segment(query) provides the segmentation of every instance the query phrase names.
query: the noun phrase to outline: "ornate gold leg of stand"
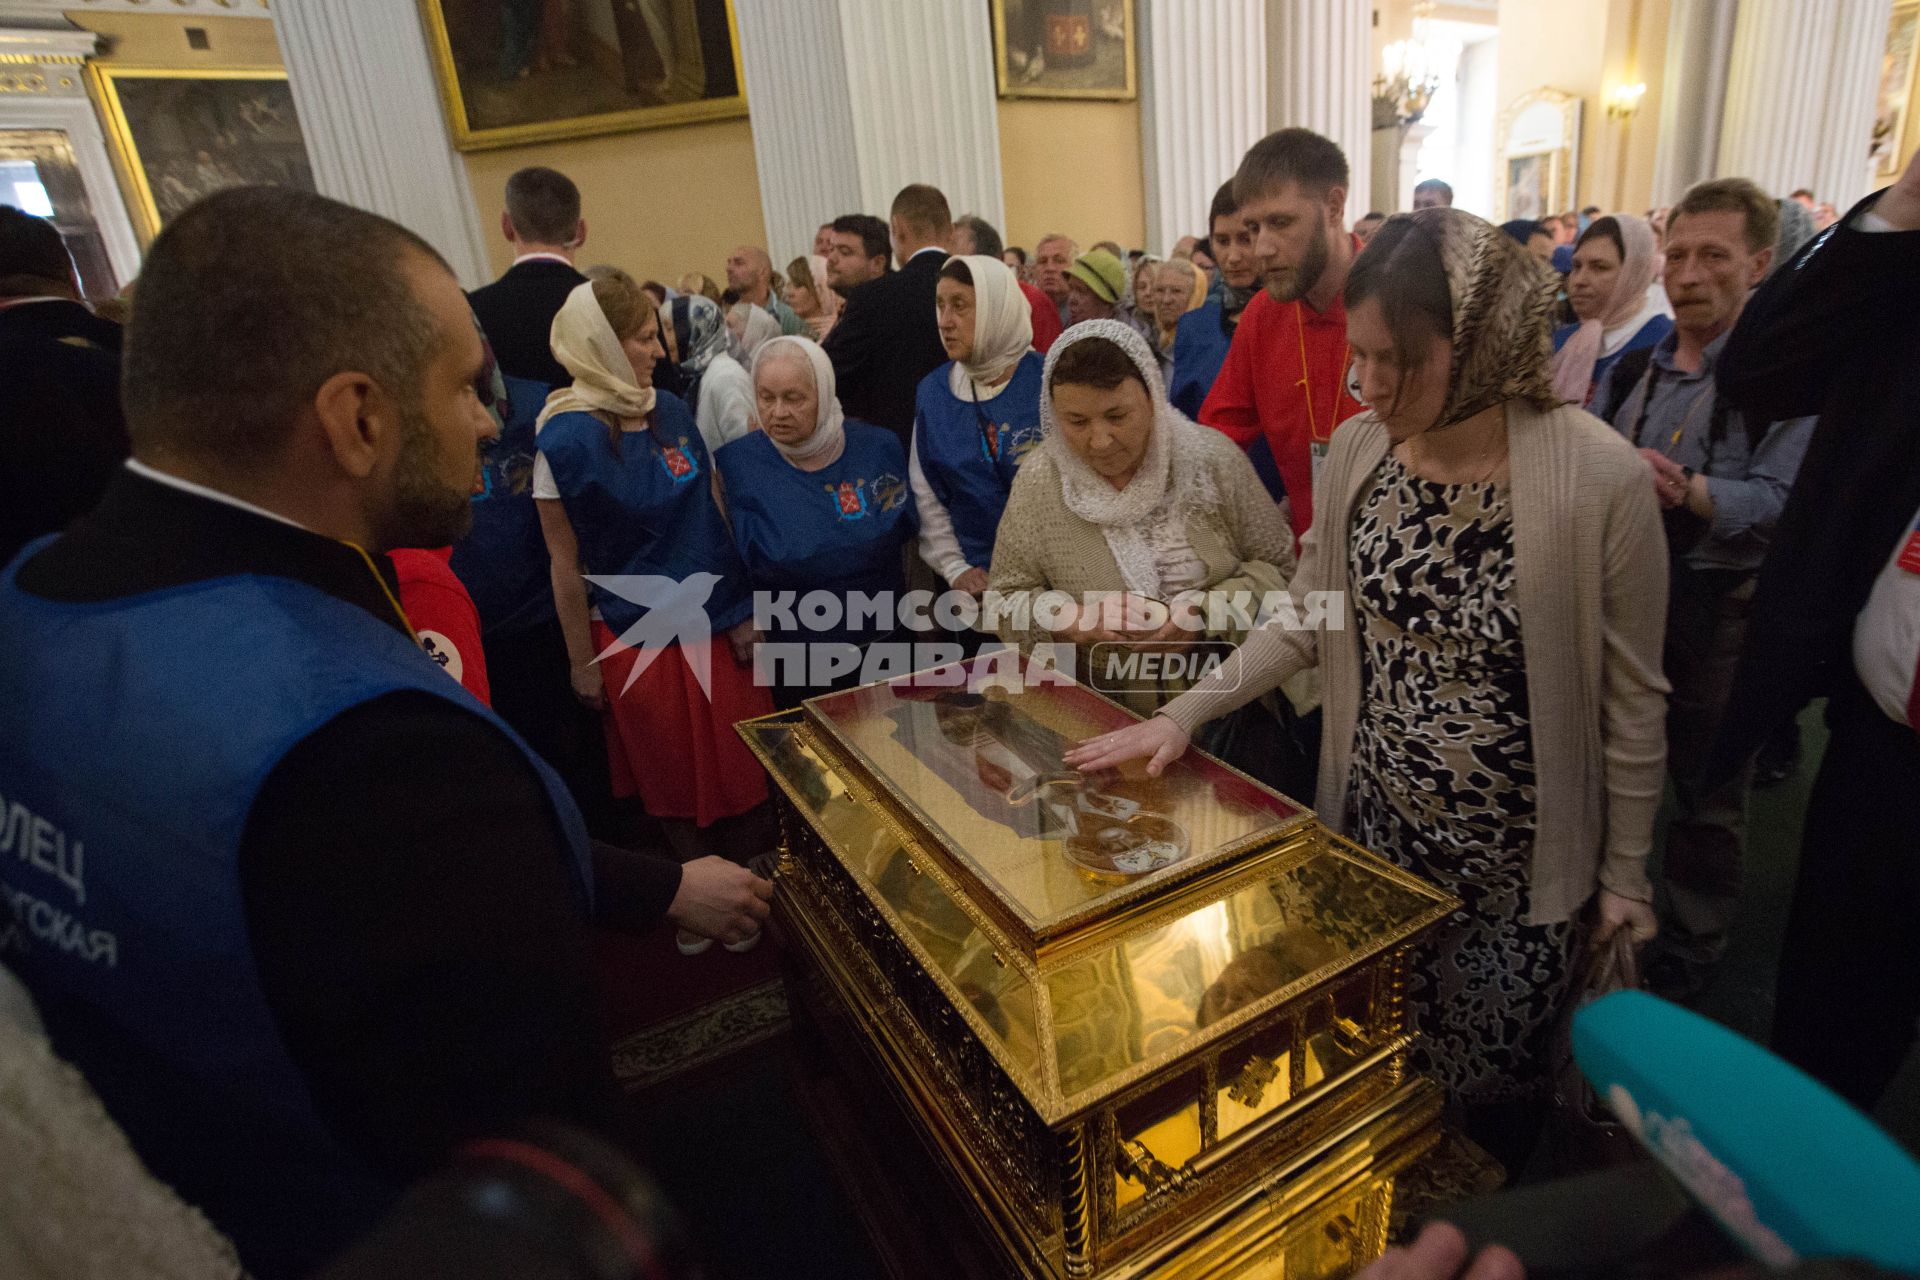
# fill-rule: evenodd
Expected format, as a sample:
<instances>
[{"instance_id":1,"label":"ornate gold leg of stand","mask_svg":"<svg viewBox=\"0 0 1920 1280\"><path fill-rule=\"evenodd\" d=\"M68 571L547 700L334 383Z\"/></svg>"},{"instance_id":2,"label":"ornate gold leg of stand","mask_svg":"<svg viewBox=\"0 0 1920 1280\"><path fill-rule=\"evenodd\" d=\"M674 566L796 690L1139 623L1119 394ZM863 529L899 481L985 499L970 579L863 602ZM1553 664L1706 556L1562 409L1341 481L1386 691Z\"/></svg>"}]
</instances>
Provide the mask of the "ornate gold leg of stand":
<instances>
[{"instance_id":1,"label":"ornate gold leg of stand","mask_svg":"<svg viewBox=\"0 0 1920 1280\"><path fill-rule=\"evenodd\" d=\"M1062 1223L1066 1275L1072 1280L1092 1275L1093 1266L1090 1250L1090 1190L1085 1125L1074 1125L1062 1137Z\"/></svg>"}]
</instances>

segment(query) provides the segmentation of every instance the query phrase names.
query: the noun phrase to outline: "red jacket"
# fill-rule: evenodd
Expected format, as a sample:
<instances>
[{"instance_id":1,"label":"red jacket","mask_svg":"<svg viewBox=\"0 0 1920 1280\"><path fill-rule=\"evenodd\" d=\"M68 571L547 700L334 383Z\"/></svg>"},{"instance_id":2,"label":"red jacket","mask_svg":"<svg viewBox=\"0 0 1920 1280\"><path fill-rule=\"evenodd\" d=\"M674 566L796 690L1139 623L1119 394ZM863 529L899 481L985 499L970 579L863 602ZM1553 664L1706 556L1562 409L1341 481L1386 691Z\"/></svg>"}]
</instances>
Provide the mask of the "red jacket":
<instances>
[{"instance_id":1,"label":"red jacket","mask_svg":"<svg viewBox=\"0 0 1920 1280\"><path fill-rule=\"evenodd\" d=\"M427 653L482 702L490 705L490 692L477 609L467 591L446 561L451 549L434 550L402 549L389 553L398 575L400 603Z\"/></svg>"},{"instance_id":2,"label":"red jacket","mask_svg":"<svg viewBox=\"0 0 1920 1280\"><path fill-rule=\"evenodd\" d=\"M1020 288L1028 300L1032 313L1032 347L1044 356L1053 343L1064 331L1056 304L1033 285L1020 281Z\"/></svg>"},{"instance_id":3,"label":"red jacket","mask_svg":"<svg viewBox=\"0 0 1920 1280\"><path fill-rule=\"evenodd\" d=\"M1325 445L1337 425L1365 411L1346 389L1350 359L1343 302L1337 298L1326 313L1316 312L1302 302L1278 303L1262 289L1245 309L1218 377L1200 411L1200 422L1220 430L1245 448L1264 435L1288 493L1291 523L1297 541L1312 524L1313 441Z\"/></svg>"}]
</instances>

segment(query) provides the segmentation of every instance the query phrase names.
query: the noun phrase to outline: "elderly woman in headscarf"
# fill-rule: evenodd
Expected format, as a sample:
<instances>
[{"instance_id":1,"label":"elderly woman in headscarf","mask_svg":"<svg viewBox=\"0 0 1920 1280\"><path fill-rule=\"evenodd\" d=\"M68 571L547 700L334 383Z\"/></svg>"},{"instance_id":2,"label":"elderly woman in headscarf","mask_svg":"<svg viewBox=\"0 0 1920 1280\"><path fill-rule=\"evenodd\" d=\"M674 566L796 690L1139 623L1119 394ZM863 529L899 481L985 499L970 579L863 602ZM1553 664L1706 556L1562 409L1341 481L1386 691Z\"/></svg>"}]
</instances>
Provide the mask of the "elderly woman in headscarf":
<instances>
[{"instance_id":1,"label":"elderly woman in headscarf","mask_svg":"<svg viewBox=\"0 0 1920 1280\"><path fill-rule=\"evenodd\" d=\"M927 375L919 384L909 468L921 526L920 556L953 588L978 596L985 590L1002 512L1019 466L1040 441L1041 358L1032 349L1032 311L1011 270L997 258L979 254L949 257L936 283L936 315L941 341L950 360Z\"/></svg>"},{"instance_id":2,"label":"elderly woman in headscarf","mask_svg":"<svg viewBox=\"0 0 1920 1280\"><path fill-rule=\"evenodd\" d=\"M1559 394L1574 405L1587 406L1602 376L1624 353L1652 347L1674 329L1664 292L1654 288L1661 261L1657 237L1646 220L1627 213L1596 218L1577 241L1565 291L1576 321L1554 333L1553 384Z\"/></svg>"},{"instance_id":3,"label":"elderly woman in headscarf","mask_svg":"<svg viewBox=\"0 0 1920 1280\"><path fill-rule=\"evenodd\" d=\"M1193 731L1298 671L1317 665L1324 676L1324 730L1316 811L1339 831L1462 898L1465 904L1417 954L1411 994L1421 1020L1423 1060L1466 1109L1467 1132L1514 1168L1530 1149L1543 1116L1552 1025L1569 995L1578 919L1591 909L1595 944L1624 929L1644 943L1656 929L1646 864L1664 780L1666 683L1661 668L1668 575L1664 530L1638 454L1615 430L1565 402L1550 378L1548 318L1554 286L1535 260L1496 227L1458 209L1434 208L1388 219L1356 260L1344 290L1355 375L1370 412L1335 433L1292 593L1323 592L1333 607L1301 629L1264 625L1218 670L1143 723L1079 744L1068 761L1090 770L1145 756L1154 775L1183 752Z\"/></svg>"},{"instance_id":4,"label":"elderly woman in headscarf","mask_svg":"<svg viewBox=\"0 0 1920 1280\"><path fill-rule=\"evenodd\" d=\"M822 342L838 318L842 299L827 283L826 258L817 254L794 259L789 265L784 296L789 307L807 324L812 337L817 342Z\"/></svg>"},{"instance_id":5,"label":"elderly woman in headscarf","mask_svg":"<svg viewBox=\"0 0 1920 1280\"><path fill-rule=\"evenodd\" d=\"M765 776L732 727L737 721L772 711L767 690L755 686L750 669L752 629L749 581L716 496L711 458L685 402L652 386L653 368L662 355L657 310L643 292L609 278L573 290L553 322L550 345L574 382L551 393L538 421L533 489L548 547L556 608L565 636L575 694L584 704L603 711L615 797L639 795L653 817L697 829L753 809L766 799Z\"/></svg>"},{"instance_id":6,"label":"elderly woman in headscarf","mask_svg":"<svg viewBox=\"0 0 1920 1280\"><path fill-rule=\"evenodd\" d=\"M734 536L755 590L800 595L823 590L839 598L843 607L839 623L826 629L768 630L763 638L772 643L806 645L787 657L802 656L809 672L801 681L780 680L774 698L784 708L834 688L861 682L863 649L893 635L892 608L878 625L866 620L855 626L849 597L856 592L897 601L905 589L902 550L918 528L914 504L905 480L906 456L896 435L882 428L846 417L836 394L835 374L826 353L812 340L786 335L767 342L757 353L752 377L760 430L726 446L716 454ZM777 678L793 670L774 662L763 673Z\"/></svg>"},{"instance_id":7,"label":"elderly woman in headscarf","mask_svg":"<svg viewBox=\"0 0 1920 1280\"><path fill-rule=\"evenodd\" d=\"M669 341L669 356L677 359L685 387L683 393L693 410L699 432L710 453L754 430L751 381L743 365L731 354L730 336L718 305L700 295L684 296L673 299L662 312L669 322L663 329Z\"/></svg>"},{"instance_id":8,"label":"elderly woman in headscarf","mask_svg":"<svg viewBox=\"0 0 1920 1280\"><path fill-rule=\"evenodd\" d=\"M1117 642L1179 647L1200 639L1240 640L1263 596L1284 589L1293 568L1291 536L1243 452L1220 433L1196 425L1168 404L1153 353L1132 326L1112 320L1076 324L1055 343L1045 362L1041 414L1044 443L1017 477L1002 519L990 583L1008 609L998 624L1001 638L1024 649L1049 640L1082 646ZM1147 682L1123 692L1123 702L1148 714L1184 685ZM1079 609L1056 630L1047 630L1036 606L1045 592L1067 592ZM1226 604L1241 592L1245 618L1238 627Z\"/></svg>"},{"instance_id":9,"label":"elderly woman in headscarf","mask_svg":"<svg viewBox=\"0 0 1920 1280\"><path fill-rule=\"evenodd\" d=\"M725 313L726 326L730 336L729 352L743 369L750 368L759 348L774 337L781 336L779 320L764 308L743 301L734 303Z\"/></svg>"},{"instance_id":10,"label":"elderly woman in headscarf","mask_svg":"<svg viewBox=\"0 0 1920 1280\"><path fill-rule=\"evenodd\" d=\"M1210 281L1189 259L1171 258L1159 265L1154 277L1153 315L1158 327L1157 357L1161 364L1163 376L1171 377L1174 345L1178 325L1182 316L1202 306L1206 301Z\"/></svg>"}]
</instances>

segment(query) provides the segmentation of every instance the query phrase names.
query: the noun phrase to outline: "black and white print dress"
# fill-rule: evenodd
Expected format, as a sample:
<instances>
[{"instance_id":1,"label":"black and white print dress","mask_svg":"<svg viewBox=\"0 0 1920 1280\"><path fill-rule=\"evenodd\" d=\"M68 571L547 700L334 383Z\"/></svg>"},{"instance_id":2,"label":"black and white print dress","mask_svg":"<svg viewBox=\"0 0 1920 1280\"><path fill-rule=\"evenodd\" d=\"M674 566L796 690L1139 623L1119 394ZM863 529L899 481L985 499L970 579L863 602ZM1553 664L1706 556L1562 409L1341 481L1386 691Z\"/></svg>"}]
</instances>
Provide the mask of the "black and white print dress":
<instances>
[{"instance_id":1,"label":"black and white print dress","mask_svg":"<svg viewBox=\"0 0 1920 1280\"><path fill-rule=\"evenodd\" d=\"M1424 1041L1415 1061L1467 1105L1533 1095L1545 1086L1553 1023L1570 986L1572 925L1527 925L1529 871L1536 824L1536 789L1520 621L1514 598L1514 555L1510 498L1504 484L1440 485L1421 479L1389 455L1355 512L1349 553L1363 657L1363 701L1356 732L1350 793L1351 827L1358 842L1463 899L1463 904L1415 954L1410 986Z\"/></svg>"}]
</instances>

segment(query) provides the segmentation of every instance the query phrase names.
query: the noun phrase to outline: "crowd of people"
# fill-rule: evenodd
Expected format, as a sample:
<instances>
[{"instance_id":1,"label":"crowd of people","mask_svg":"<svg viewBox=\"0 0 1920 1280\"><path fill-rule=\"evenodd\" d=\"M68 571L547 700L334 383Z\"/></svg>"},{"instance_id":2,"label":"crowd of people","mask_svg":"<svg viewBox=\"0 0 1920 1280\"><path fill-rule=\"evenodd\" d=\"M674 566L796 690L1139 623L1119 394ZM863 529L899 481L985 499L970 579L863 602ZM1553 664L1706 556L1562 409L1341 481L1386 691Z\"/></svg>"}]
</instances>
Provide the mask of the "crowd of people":
<instances>
[{"instance_id":1,"label":"crowd of people","mask_svg":"<svg viewBox=\"0 0 1920 1280\"><path fill-rule=\"evenodd\" d=\"M176 217L151 248L124 331L82 304L60 235L43 219L0 208L0 346L11 383L0 493L0 853L0 954L143 1161L270 1279L308 1274L466 1139L538 1115L628 1137L597 1021L586 928L677 926L682 953L756 945L769 901L767 780L733 724L861 679L861 656L900 637L891 612L809 629L756 609L756 593L901 595L919 587L1002 601L998 622L948 628L954 647L1232 644L1233 656L1205 679L1118 691L1145 719L1069 751L1074 767L1166 766L1194 743L1304 800L1331 826L1463 900L1414 963L1420 1066L1441 1081L1467 1133L1515 1169L1535 1150L1548 1107L1550 1038L1575 989L1579 953L1627 931L1656 990L1686 999L1712 978L1741 902L1755 757L1812 697L1828 697L1832 738L1815 793L1779 986L1778 1048L1856 1103L1871 1104L1915 1040L1920 963L1903 930L1920 899L1906 780L1920 781L1920 469L1899 393L1915 375L1901 292L1920 262L1920 169L1844 218L1727 176L1645 216L1599 209L1494 227L1422 182L1410 213L1355 215L1341 149L1306 129L1262 138L1167 258L1050 233L1027 250L918 183L885 212L836 216L784 270L752 244L669 285L588 264L579 190L551 168L513 174L500 227L515 257L499 280L465 295L435 250L393 223L316 196L260 187L218 193ZM1213 592L1335 600L1309 624L1193 622ZM1057 626L1018 605L1050 591L1084 602ZM767 661L787 641L814 651L801 676Z\"/></svg>"}]
</instances>

